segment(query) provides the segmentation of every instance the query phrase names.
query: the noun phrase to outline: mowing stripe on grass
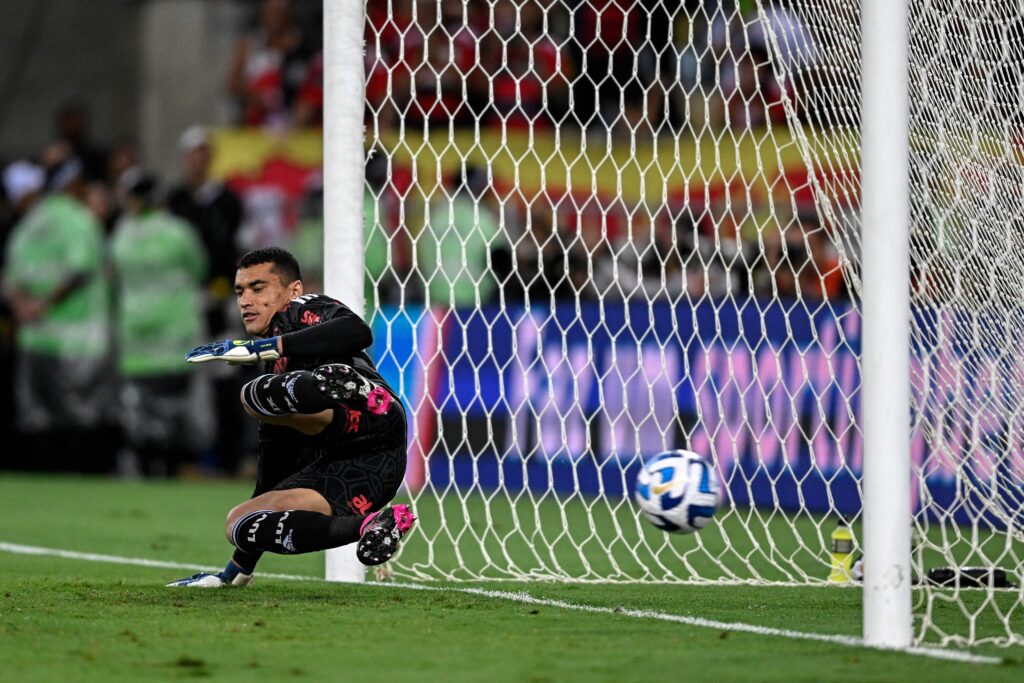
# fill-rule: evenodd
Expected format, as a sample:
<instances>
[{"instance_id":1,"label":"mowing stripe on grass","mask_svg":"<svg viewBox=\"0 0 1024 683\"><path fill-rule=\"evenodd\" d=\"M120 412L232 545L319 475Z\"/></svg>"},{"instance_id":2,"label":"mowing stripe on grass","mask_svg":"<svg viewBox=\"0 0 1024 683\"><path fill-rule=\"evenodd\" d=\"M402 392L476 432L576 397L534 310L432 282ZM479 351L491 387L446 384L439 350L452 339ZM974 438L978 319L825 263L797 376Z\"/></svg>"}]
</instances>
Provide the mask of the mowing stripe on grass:
<instances>
[{"instance_id":1,"label":"mowing stripe on grass","mask_svg":"<svg viewBox=\"0 0 1024 683\"><path fill-rule=\"evenodd\" d=\"M914 647L895 649L880 648L868 645L861 639L853 636L814 633L760 626L737 622L725 622L648 610L639 610L621 607L611 608L535 597L525 592L498 591L472 587L432 586L423 584L389 583L370 583L365 585L426 591L455 592L520 603L615 616L657 620L697 627L835 644L896 652L964 663L983 664L1001 664L1001 658L942 648ZM16 554L60 557L66 559L160 568L216 572L223 568L218 567L89 553L0 542L0 551ZM259 572L259 577L298 581L325 581L322 577Z\"/></svg>"}]
</instances>

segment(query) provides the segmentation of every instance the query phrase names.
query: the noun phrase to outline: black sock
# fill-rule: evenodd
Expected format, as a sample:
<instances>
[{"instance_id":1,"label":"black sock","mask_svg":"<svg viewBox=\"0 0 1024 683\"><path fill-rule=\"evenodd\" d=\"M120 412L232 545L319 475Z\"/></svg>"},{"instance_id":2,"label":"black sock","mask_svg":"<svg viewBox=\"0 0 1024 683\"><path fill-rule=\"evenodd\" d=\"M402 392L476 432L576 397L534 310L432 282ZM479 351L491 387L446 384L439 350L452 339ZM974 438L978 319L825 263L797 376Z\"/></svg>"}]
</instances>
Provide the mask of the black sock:
<instances>
[{"instance_id":1,"label":"black sock","mask_svg":"<svg viewBox=\"0 0 1024 683\"><path fill-rule=\"evenodd\" d=\"M252 574L257 564L263 553L259 550L253 551L247 551L237 548L232 555L231 562L245 574Z\"/></svg>"},{"instance_id":2,"label":"black sock","mask_svg":"<svg viewBox=\"0 0 1024 683\"><path fill-rule=\"evenodd\" d=\"M313 552L341 546L359 540L359 531L363 518L352 516L331 516L304 510L290 510L281 512L259 511L247 514L236 522L232 531L232 541L238 549L250 555L265 551L281 554L295 554Z\"/></svg>"},{"instance_id":3,"label":"black sock","mask_svg":"<svg viewBox=\"0 0 1024 683\"><path fill-rule=\"evenodd\" d=\"M249 408L261 414L269 416L285 415L291 413L313 414L329 408L337 408L337 403L324 396L317 388L311 372L302 370L278 374L269 374L260 376L246 384L242 391L242 400Z\"/></svg>"}]
</instances>

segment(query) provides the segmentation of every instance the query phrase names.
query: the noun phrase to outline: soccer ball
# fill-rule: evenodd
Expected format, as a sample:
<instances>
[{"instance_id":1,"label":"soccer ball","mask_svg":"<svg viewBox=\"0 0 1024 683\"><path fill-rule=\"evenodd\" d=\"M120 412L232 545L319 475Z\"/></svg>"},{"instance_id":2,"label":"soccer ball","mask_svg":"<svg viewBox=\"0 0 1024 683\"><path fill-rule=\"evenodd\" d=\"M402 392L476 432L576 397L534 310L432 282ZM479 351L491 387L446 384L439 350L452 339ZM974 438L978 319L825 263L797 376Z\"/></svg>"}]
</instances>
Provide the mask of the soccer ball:
<instances>
[{"instance_id":1,"label":"soccer ball","mask_svg":"<svg viewBox=\"0 0 1024 683\"><path fill-rule=\"evenodd\" d=\"M675 450L661 453L646 461L640 471L636 482L635 497L643 515L658 528L668 532L692 533L706 526L712 518L721 499L721 488L717 474L713 466L700 456L690 451Z\"/></svg>"}]
</instances>

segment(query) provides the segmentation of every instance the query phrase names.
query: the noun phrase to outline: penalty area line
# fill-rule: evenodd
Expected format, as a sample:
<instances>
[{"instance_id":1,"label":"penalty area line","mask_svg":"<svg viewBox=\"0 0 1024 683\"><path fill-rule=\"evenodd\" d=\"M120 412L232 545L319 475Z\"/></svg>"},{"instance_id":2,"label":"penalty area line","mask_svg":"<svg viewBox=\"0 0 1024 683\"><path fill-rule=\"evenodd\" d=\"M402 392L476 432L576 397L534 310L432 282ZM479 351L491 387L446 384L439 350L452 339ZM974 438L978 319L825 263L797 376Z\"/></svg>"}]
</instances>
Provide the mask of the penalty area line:
<instances>
[{"instance_id":1,"label":"penalty area line","mask_svg":"<svg viewBox=\"0 0 1024 683\"><path fill-rule=\"evenodd\" d=\"M904 648L885 648L867 644L860 638L844 635L815 633L761 626L739 622L726 622L649 610L640 610L622 607L612 608L537 597L525 592L499 591L473 587L433 586L419 583L373 582L362 585L425 591L460 593L523 604L622 617L662 621L696 627L799 640L806 640L853 647L900 653L962 663L983 664L1002 664L1002 658L975 654L963 651L919 646ZM178 570L218 572L222 567L117 556L7 543L0 541L0 551L15 554L56 557L65 559ZM323 577L259 572L259 577L282 580L324 582Z\"/></svg>"}]
</instances>

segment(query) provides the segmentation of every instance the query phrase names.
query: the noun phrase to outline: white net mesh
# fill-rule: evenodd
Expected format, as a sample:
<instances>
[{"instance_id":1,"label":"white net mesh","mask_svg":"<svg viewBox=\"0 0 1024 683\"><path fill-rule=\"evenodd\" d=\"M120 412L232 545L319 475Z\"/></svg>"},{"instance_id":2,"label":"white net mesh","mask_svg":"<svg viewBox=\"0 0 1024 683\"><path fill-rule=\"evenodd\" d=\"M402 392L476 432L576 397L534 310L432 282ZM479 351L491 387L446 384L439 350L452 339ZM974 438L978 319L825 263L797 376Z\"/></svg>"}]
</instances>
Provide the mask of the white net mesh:
<instances>
[{"instance_id":1,"label":"white net mesh","mask_svg":"<svg viewBox=\"0 0 1024 683\"><path fill-rule=\"evenodd\" d=\"M912 455L919 478L920 499L916 521L923 538L917 560L925 568L937 565L1005 568L1015 584L1024 578L1024 451L1020 429L1024 372L1017 350L1024 327L1024 226L1021 222L1022 170L1021 60L1024 55L1024 11L1018 2L991 2L931 2L913 6L912 60L912 180L914 209L911 247L915 268L918 316L913 331L919 362L913 366L914 440ZM922 590L918 600L923 612L922 633L947 640L970 641L988 637L1022 643L1020 589L1003 596L992 590ZM968 623L962 632L948 628L950 612Z\"/></svg>"},{"instance_id":2,"label":"white net mesh","mask_svg":"<svg viewBox=\"0 0 1024 683\"><path fill-rule=\"evenodd\" d=\"M469 0L462 2L367 2L367 297L377 336L388 341L380 365L410 406L412 453L408 486L422 523L396 563L397 574L419 578L824 583L833 568L829 539L841 516L859 533L861 453L859 415L859 10L854 0L627 2L620 0ZM1012 619L1023 601L1019 589L937 587L922 581L938 566L1002 568L1018 584L1022 568L1022 369L1013 352L1022 330L1021 158L1018 142L1024 21L1014 2L913 2L912 15L913 260L915 295L913 390L918 638L1021 643ZM673 447L688 447L714 460L729 494L713 525L692 537L665 535L637 517L630 490L643 458Z\"/></svg>"}]
</instances>

